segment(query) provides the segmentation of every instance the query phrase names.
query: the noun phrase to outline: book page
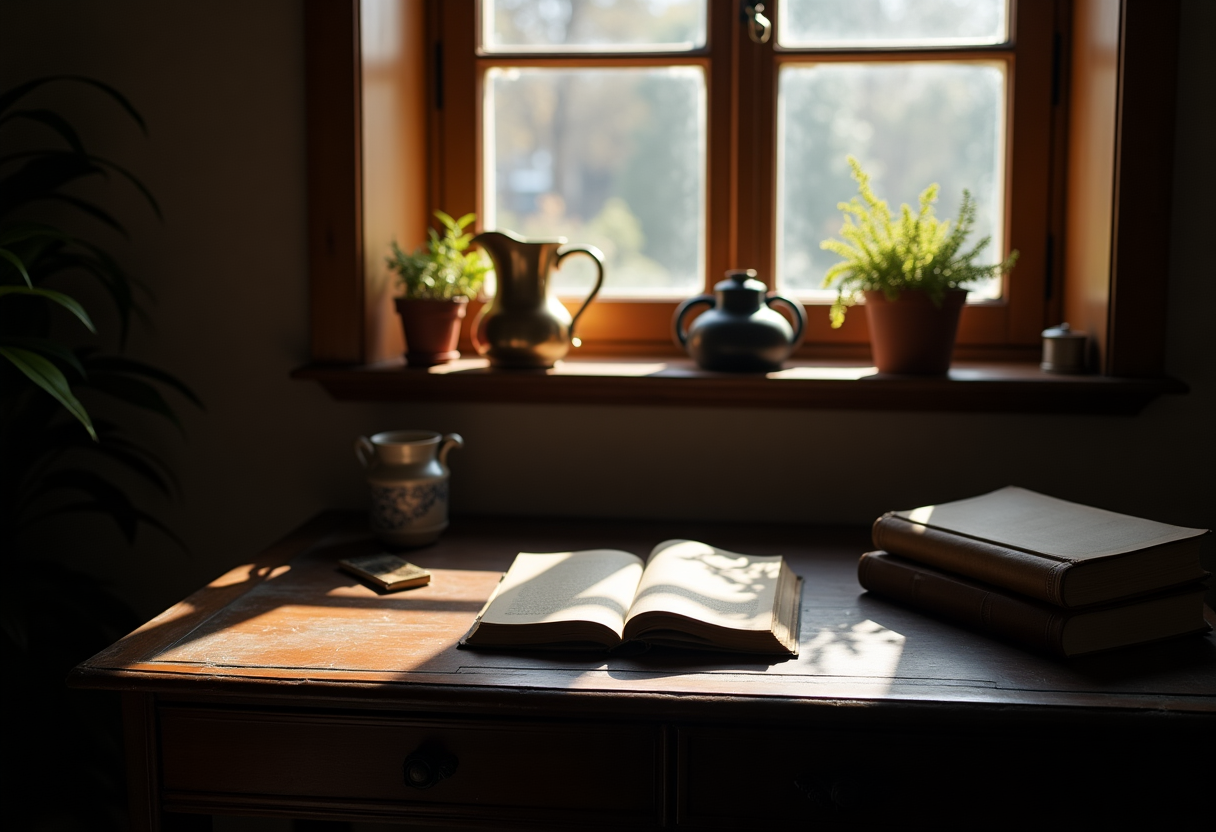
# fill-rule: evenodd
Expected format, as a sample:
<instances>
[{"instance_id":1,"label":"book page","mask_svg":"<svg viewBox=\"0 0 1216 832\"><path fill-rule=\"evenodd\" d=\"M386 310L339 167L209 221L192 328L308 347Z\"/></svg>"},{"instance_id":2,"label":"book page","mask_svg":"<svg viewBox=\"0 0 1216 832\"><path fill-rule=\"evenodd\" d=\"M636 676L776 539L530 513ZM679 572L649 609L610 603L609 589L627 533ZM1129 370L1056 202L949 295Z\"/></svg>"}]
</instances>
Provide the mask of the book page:
<instances>
[{"instance_id":1,"label":"book page","mask_svg":"<svg viewBox=\"0 0 1216 832\"><path fill-rule=\"evenodd\" d=\"M589 550L576 552L548 553L519 553L481 616L482 623L512 625L565 621L592 621L602 624L620 635L623 629L624 619L642 574L642 560L633 554L616 550Z\"/></svg>"},{"instance_id":2,"label":"book page","mask_svg":"<svg viewBox=\"0 0 1216 832\"><path fill-rule=\"evenodd\" d=\"M672 540L656 545L642 575L629 617L648 612L674 613L726 628L767 631L772 627L775 595L782 560L781 556L750 556L733 553L694 541Z\"/></svg>"}]
</instances>

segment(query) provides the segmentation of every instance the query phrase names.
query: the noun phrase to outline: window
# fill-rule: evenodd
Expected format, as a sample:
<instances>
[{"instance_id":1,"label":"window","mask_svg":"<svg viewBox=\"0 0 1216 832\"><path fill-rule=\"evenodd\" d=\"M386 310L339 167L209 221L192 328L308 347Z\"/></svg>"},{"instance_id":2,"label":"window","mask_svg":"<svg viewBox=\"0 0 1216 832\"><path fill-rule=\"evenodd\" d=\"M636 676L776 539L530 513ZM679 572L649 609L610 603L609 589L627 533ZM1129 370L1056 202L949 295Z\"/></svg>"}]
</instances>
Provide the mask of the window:
<instances>
[{"instance_id":1,"label":"window","mask_svg":"<svg viewBox=\"0 0 1216 832\"><path fill-rule=\"evenodd\" d=\"M1010 3L1005 43L858 44L836 31L837 43L824 44L794 29L795 0L768 5L778 35L757 49L733 2L710 2L705 19L705 46L645 56L627 54L477 53L478 31L473 0L351 0L347 4L308 0L306 17L313 359L318 363L357 364L389 355L379 334L385 331L384 288L375 282L376 236L424 223L430 207L483 211L479 174L480 88L489 71L549 67L568 69L669 64L702 69L706 87L704 287L731 265L752 265L766 278L796 283L789 227L774 217L789 174L778 177L778 153L782 72L881 68L902 63L934 68L956 63L1000 72L1003 95L1003 230L1006 248L1019 248L1023 259L999 299L969 307L961 334L962 356L1021 359L1038 356L1038 330L1065 317L1094 333L1101 371L1109 375L1159 376L1164 339L1164 251L1169 212L1127 213L1143 205L1168 206L1173 122L1173 97L1159 94L1174 87L1178 5L1141 0ZM667 331L674 300L622 299L593 304L595 334L607 350L649 352L670 349ZM360 9L395 15L402 31L397 70L359 56ZM810 355L856 357L865 355L864 316L851 316L844 330L830 331L825 316L813 313L807 348ZM545 166L543 155L520 162L517 184L537 188ZM398 79L394 95L368 88L386 78ZM384 124L391 122L406 140L385 142ZM397 200L388 211L380 202L387 194Z\"/></svg>"},{"instance_id":2,"label":"window","mask_svg":"<svg viewBox=\"0 0 1216 832\"><path fill-rule=\"evenodd\" d=\"M864 315L850 315L843 330L829 329L821 278L832 258L817 245L840 227L836 204L855 194L845 157L854 152L876 176L876 185L892 203L909 202L932 180L942 184L939 214L954 215L964 187L970 187L980 204L980 233L994 237L993 256L1014 247L1022 254L1013 278L975 291L960 330L960 348L980 357L1033 357L1049 318L1045 299L1051 219L1052 51L1056 4L944 0L784 0L759 6L773 28L765 43L754 37L742 3L687 0L449 0L429 6L436 43L442 44L442 99L432 112L445 158L434 193L445 210L476 211L489 227L509 227L525 234L558 234L606 248L609 264L606 288L581 323L586 353L670 351L670 319L678 300L711 289L727 268L755 268L769 286L811 304L805 356L863 356L868 348ZM557 286L574 301L591 275L564 274Z\"/></svg>"}]
</instances>

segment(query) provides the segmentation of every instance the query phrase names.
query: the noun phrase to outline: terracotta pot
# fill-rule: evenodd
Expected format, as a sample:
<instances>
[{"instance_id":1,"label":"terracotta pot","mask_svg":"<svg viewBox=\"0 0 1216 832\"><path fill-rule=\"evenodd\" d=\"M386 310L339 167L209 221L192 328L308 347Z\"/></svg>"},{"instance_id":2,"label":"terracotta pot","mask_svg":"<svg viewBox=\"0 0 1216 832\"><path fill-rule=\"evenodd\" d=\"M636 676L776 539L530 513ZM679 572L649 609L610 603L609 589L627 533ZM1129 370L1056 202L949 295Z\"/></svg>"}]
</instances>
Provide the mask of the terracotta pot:
<instances>
[{"instance_id":1,"label":"terracotta pot","mask_svg":"<svg viewBox=\"0 0 1216 832\"><path fill-rule=\"evenodd\" d=\"M407 349L405 355L407 364L411 366L430 366L448 362L460 356L457 346L459 339L461 321L466 315L468 298L460 297L449 300L418 300L396 299L395 304L402 321Z\"/></svg>"},{"instance_id":2,"label":"terracotta pot","mask_svg":"<svg viewBox=\"0 0 1216 832\"><path fill-rule=\"evenodd\" d=\"M864 291L873 360L880 373L915 375L946 375L949 369L961 310L967 295L966 289L947 290L939 308L924 292L917 290L904 290L895 301L888 300L882 291Z\"/></svg>"}]
</instances>

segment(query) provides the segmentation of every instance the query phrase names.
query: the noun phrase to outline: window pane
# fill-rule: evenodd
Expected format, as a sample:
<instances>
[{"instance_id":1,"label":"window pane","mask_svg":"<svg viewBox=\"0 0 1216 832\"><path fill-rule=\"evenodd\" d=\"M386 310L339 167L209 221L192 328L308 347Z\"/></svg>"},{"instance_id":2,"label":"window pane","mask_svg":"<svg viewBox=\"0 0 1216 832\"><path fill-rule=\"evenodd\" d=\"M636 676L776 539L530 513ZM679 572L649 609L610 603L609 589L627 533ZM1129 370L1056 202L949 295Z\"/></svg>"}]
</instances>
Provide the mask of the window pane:
<instances>
[{"instance_id":1,"label":"window pane","mask_svg":"<svg viewBox=\"0 0 1216 832\"><path fill-rule=\"evenodd\" d=\"M486 99L485 228L509 229L526 236L566 236L573 243L597 245L606 254L605 296L682 296L699 291L703 282L705 174L705 76L699 67L587 69L492 68L487 74ZM553 285L564 295L586 294L594 275L585 257L568 259Z\"/></svg>"},{"instance_id":2,"label":"window pane","mask_svg":"<svg viewBox=\"0 0 1216 832\"><path fill-rule=\"evenodd\" d=\"M1007 0L781 0L777 39L781 46L796 48L859 46L892 46L977 45L1002 43L1007 40Z\"/></svg>"},{"instance_id":3,"label":"window pane","mask_svg":"<svg viewBox=\"0 0 1216 832\"><path fill-rule=\"evenodd\" d=\"M482 7L483 32L482 47L484 52L599 52L688 51L704 47L706 42L706 0L516 0L484 0Z\"/></svg>"},{"instance_id":4,"label":"window pane","mask_svg":"<svg viewBox=\"0 0 1216 832\"><path fill-rule=\"evenodd\" d=\"M935 212L939 218L957 218L964 187L970 190L977 206L977 222L966 249L985 236L993 237L981 260L997 263L1003 250L1003 218L1005 78L1003 64L986 62L919 63L837 63L785 65L780 71L778 110L778 281L782 288L803 298L820 300L832 297L833 291L820 289L824 272L840 258L818 247L821 241L838 235L843 222L837 203L851 199L857 191L845 159L854 154L871 177L874 190L896 213L901 202L916 207L919 193L932 182L941 185ZM1000 279L971 287L971 300L1000 297Z\"/></svg>"}]
</instances>

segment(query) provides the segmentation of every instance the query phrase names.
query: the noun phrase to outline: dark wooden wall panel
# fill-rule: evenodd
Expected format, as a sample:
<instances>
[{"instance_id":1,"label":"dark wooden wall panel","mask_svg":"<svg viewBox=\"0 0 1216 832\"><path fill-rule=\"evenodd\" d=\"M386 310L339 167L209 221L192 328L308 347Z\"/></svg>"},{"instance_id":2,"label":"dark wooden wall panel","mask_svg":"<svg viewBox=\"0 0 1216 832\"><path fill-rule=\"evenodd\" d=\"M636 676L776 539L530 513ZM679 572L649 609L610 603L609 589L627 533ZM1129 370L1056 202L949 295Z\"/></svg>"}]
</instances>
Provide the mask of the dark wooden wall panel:
<instances>
[{"instance_id":1,"label":"dark wooden wall panel","mask_svg":"<svg viewBox=\"0 0 1216 832\"><path fill-rule=\"evenodd\" d=\"M1180 4L1177 0L1124 0L1121 29L1118 117L1115 155L1111 271L1111 299L1108 312L1109 344L1105 373L1116 376L1145 377L1161 375L1164 369L1171 203Z\"/></svg>"},{"instance_id":2,"label":"dark wooden wall panel","mask_svg":"<svg viewBox=\"0 0 1216 832\"><path fill-rule=\"evenodd\" d=\"M317 363L362 363L364 356L364 302L362 216L362 182L358 0L309 0L305 3L307 168L308 180L308 244L310 268L311 359Z\"/></svg>"}]
</instances>

